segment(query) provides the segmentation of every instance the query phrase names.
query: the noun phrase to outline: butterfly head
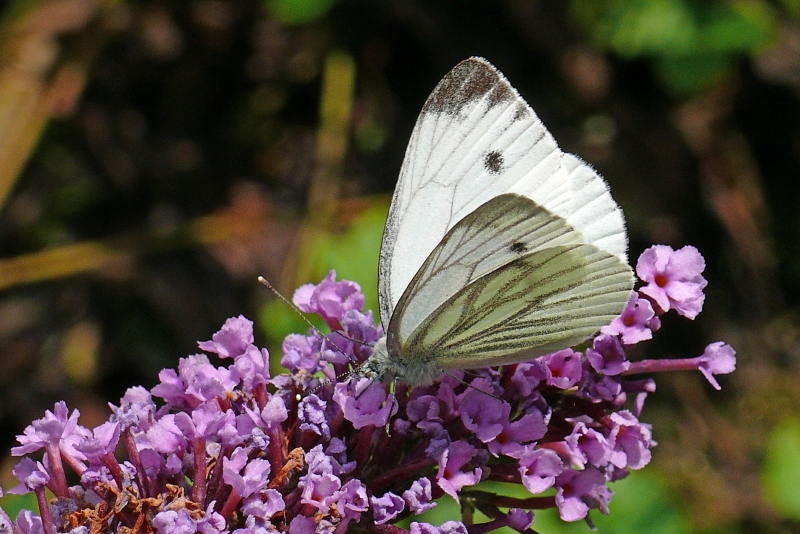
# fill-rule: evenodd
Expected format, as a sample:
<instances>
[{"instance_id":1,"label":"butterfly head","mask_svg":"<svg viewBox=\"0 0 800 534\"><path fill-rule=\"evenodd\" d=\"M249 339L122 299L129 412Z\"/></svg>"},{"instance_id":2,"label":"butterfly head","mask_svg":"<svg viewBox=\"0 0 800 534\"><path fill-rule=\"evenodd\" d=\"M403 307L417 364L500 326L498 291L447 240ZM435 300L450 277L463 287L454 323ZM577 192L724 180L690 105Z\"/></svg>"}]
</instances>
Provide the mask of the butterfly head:
<instances>
[{"instance_id":1,"label":"butterfly head","mask_svg":"<svg viewBox=\"0 0 800 534\"><path fill-rule=\"evenodd\" d=\"M358 375L371 379L377 382L383 382L388 379L399 380L418 386L429 385L442 374L442 370L432 359L409 358L389 349L385 335L374 344L372 355L356 370Z\"/></svg>"}]
</instances>

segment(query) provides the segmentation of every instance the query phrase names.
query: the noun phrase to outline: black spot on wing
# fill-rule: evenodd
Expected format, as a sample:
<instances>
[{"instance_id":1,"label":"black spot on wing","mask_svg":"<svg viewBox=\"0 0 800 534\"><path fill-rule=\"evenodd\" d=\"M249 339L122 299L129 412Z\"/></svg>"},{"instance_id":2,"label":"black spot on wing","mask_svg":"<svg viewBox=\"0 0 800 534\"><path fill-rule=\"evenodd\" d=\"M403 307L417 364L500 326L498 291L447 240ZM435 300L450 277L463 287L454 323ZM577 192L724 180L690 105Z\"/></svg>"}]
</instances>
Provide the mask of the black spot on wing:
<instances>
[{"instance_id":1,"label":"black spot on wing","mask_svg":"<svg viewBox=\"0 0 800 534\"><path fill-rule=\"evenodd\" d=\"M509 250L514 253L519 254L523 253L527 251L527 246L523 243L518 241L513 243L509 246Z\"/></svg>"},{"instance_id":2,"label":"black spot on wing","mask_svg":"<svg viewBox=\"0 0 800 534\"><path fill-rule=\"evenodd\" d=\"M494 175L499 174L504 170L504 159L502 155L499 151L491 151L484 156L484 162L483 160L484 167L489 173Z\"/></svg>"}]
</instances>

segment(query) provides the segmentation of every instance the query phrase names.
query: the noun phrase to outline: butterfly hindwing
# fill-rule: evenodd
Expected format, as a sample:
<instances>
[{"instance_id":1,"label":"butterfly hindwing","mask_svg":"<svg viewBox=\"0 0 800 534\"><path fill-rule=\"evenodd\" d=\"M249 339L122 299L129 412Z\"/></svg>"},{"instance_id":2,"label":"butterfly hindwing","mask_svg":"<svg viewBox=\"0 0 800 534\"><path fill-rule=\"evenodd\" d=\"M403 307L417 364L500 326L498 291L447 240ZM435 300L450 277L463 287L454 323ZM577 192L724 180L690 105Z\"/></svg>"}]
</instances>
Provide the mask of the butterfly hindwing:
<instances>
[{"instance_id":1,"label":"butterfly hindwing","mask_svg":"<svg viewBox=\"0 0 800 534\"><path fill-rule=\"evenodd\" d=\"M521 257L544 247L562 244L579 244L583 242L582 236L568 225L564 219L557 217L528 198L508 193L491 199L465 217L445 235L409 284L395 309L389 328L401 339L408 339L416 328L432 313L459 289L465 287L479 278Z\"/></svg>"},{"instance_id":2,"label":"butterfly hindwing","mask_svg":"<svg viewBox=\"0 0 800 534\"><path fill-rule=\"evenodd\" d=\"M507 194L491 200L460 221L442 240L419 271L398 304L388 330L389 349L397 350L408 364L434 356L441 367L467 368L487 364L496 365L530 358L579 343L620 314L628 299L632 285L631 268L614 254L582 241L582 236L564 221L525 197ZM459 288L450 295L443 287Z\"/></svg>"},{"instance_id":3,"label":"butterfly hindwing","mask_svg":"<svg viewBox=\"0 0 800 534\"><path fill-rule=\"evenodd\" d=\"M627 263L627 235L625 229L624 217L620 208L612 198L606 182L587 164L572 154L564 154L562 161L569 175L569 181L572 194L569 214L558 214L564 216L568 223L584 236L585 241L618 256L622 261Z\"/></svg>"}]
</instances>

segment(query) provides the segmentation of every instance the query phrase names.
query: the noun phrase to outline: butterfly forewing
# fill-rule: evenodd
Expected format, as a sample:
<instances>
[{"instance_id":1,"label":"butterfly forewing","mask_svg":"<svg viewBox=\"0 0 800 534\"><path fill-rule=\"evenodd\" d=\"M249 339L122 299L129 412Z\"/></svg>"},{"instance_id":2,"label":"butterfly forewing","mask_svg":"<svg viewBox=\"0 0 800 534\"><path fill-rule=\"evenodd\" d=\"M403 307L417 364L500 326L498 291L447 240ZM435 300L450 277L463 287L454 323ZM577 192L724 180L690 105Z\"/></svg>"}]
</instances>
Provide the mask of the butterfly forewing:
<instances>
[{"instance_id":1,"label":"butterfly forewing","mask_svg":"<svg viewBox=\"0 0 800 534\"><path fill-rule=\"evenodd\" d=\"M561 153L552 137L535 114L501 74L485 60L473 58L459 64L437 86L424 106L411 137L392 202L382 243L380 265L381 318L387 325L394 307L416 272L447 231L466 215L491 198L510 191L521 179L532 183L526 193L538 191L541 205L555 204L567 206L570 200L568 175L561 164Z\"/></svg>"}]
</instances>

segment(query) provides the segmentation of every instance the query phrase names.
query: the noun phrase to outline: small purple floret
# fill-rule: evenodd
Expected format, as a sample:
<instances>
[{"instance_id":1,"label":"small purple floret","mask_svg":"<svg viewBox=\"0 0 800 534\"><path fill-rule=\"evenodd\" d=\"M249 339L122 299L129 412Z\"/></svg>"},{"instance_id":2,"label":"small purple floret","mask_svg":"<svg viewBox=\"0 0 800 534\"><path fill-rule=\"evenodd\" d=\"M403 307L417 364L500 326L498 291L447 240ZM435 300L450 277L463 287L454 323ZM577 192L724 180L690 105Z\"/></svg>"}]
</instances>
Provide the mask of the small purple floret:
<instances>
[{"instance_id":1,"label":"small purple floret","mask_svg":"<svg viewBox=\"0 0 800 534\"><path fill-rule=\"evenodd\" d=\"M675 309L677 313L693 320L702 309L705 296L702 291L708 283L701 274L705 268L705 260L695 247L687 246L675 251L671 247L663 245L655 245L646 250L639 258L636 268L637 276L648 284L638 291L653 299L663 311Z\"/></svg>"},{"instance_id":2,"label":"small purple floret","mask_svg":"<svg viewBox=\"0 0 800 534\"><path fill-rule=\"evenodd\" d=\"M736 366L735 351L731 346L723 342L719 341L708 345L700 359L699 369L715 389L720 390L721 387L713 376L717 374L728 374L734 371Z\"/></svg>"},{"instance_id":3,"label":"small purple floret","mask_svg":"<svg viewBox=\"0 0 800 534\"><path fill-rule=\"evenodd\" d=\"M601 333L613 336L620 336L623 343L627 345L632 345L652 338L652 333L660 328L660 320L656 315L650 302L640 296L638 292L633 293L621 315L610 324L601 329Z\"/></svg>"}]
</instances>

